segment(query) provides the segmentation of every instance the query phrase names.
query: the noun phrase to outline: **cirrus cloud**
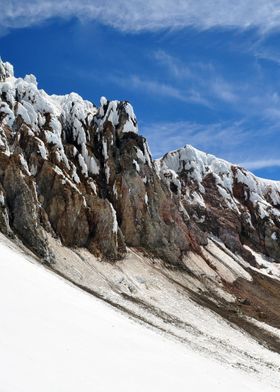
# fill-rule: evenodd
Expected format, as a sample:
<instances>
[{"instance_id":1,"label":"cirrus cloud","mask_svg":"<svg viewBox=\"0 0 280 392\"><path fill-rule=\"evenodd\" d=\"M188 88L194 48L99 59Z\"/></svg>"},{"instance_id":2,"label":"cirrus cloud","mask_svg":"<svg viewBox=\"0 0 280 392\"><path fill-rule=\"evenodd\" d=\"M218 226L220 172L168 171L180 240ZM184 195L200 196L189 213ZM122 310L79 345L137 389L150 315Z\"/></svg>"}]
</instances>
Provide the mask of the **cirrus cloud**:
<instances>
[{"instance_id":1,"label":"cirrus cloud","mask_svg":"<svg viewBox=\"0 0 280 392\"><path fill-rule=\"evenodd\" d=\"M64 18L70 18L75 17L82 20L95 20L120 30L132 32L147 31L154 31L162 29L177 29L187 27L193 27L201 30L218 27L223 28L258 28L261 32L280 28L280 0L272 0L178 0L175 5L172 0L148 0L144 2L140 0L96 0L46 0L1 0L0 30L6 30L34 25L55 17Z\"/></svg>"}]
</instances>

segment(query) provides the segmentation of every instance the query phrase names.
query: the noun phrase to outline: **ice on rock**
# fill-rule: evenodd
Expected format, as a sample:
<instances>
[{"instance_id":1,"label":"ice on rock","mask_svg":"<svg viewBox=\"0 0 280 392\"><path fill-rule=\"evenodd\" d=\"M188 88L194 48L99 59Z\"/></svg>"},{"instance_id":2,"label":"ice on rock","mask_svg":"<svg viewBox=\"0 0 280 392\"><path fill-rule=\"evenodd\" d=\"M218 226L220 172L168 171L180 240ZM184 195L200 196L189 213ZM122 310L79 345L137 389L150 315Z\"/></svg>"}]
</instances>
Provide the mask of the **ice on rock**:
<instances>
[{"instance_id":1,"label":"ice on rock","mask_svg":"<svg viewBox=\"0 0 280 392\"><path fill-rule=\"evenodd\" d=\"M108 156L107 143L104 139L102 140L103 152L104 160L107 160L109 157Z\"/></svg>"},{"instance_id":2,"label":"ice on rock","mask_svg":"<svg viewBox=\"0 0 280 392\"><path fill-rule=\"evenodd\" d=\"M133 160L133 163L135 167L137 172L139 173L140 171L140 167L137 161L135 160Z\"/></svg>"},{"instance_id":3,"label":"ice on rock","mask_svg":"<svg viewBox=\"0 0 280 392\"><path fill-rule=\"evenodd\" d=\"M118 226L117 217L116 211L111 203L109 202L112 213L113 220L113 224L112 229L113 233L117 233L118 230Z\"/></svg>"},{"instance_id":4,"label":"ice on rock","mask_svg":"<svg viewBox=\"0 0 280 392\"><path fill-rule=\"evenodd\" d=\"M137 147L135 147L137 156L144 164L146 162L146 158L142 151Z\"/></svg>"},{"instance_id":5,"label":"ice on rock","mask_svg":"<svg viewBox=\"0 0 280 392\"><path fill-rule=\"evenodd\" d=\"M2 122L11 128L12 128L13 124L15 120L15 117L13 111L9 108L8 104L4 103L1 103L0 108L0 113L3 113L5 116Z\"/></svg>"},{"instance_id":6,"label":"ice on rock","mask_svg":"<svg viewBox=\"0 0 280 392\"><path fill-rule=\"evenodd\" d=\"M149 168L150 167L151 169L152 165L151 153L148 146L146 142L145 141L143 145L144 147L144 153L145 159L148 164Z\"/></svg>"},{"instance_id":7,"label":"ice on rock","mask_svg":"<svg viewBox=\"0 0 280 392\"><path fill-rule=\"evenodd\" d=\"M19 155L20 161L23 168L25 172L25 174L26 174L30 176L31 174L29 170L28 164L27 163L25 159L22 155Z\"/></svg>"},{"instance_id":8,"label":"ice on rock","mask_svg":"<svg viewBox=\"0 0 280 392\"><path fill-rule=\"evenodd\" d=\"M113 192L116 198L117 200L118 198L118 194L117 190L116 183L114 183L113 188Z\"/></svg>"},{"instance_id":9,"label":"ice on rock","mask_svg":"<svg viewBox=\"0 0 280 392\"><path fill-rule=\"evenodd\" d=\"M14 77L14 70L13 65L8 62L7 61L4 65L6 70L6 73L7 77Z\"/></svg>"},{"instance_id":10,"label":"ice on rock","mask_svg":"<svg viewBox=\"0 0 280 392\"><path fill-rule=\"evenodd\" d=\"M95 183L93 179L91 178L89 178L88 181L89 184L95 195L96 193L97 195L97 188Z\"/></svg>"},{"instance_id":11,"label":"ice on rock","mask_svg":"<svg viewBox=\"0 0 280 392\"><path fill-rule=\"evenodd\" d=\"M106 97L102 96L100 99L100 104L102 107L107 105L108 101Z\"/></svg>"},{"instance_id":12,"label":"ice on rock","mask_svg":"<svg viewBox=\"0 0 280 392\"><path fill-rule=\"evenodd\" d=\"M145 193L144 200L146 205L148 205L148 197L147 193Z\"/></svg>"},{"instance_id":13,"label":"ice on rock","mask_svg":"<svg viewBox=\"0 0 280 392\"><path fill-rule=\"evenodd\" d=\"M18 103L16 113L16 115L20 115L22 119L26 124L31 125L31 121L27 110L21 103Z\"/></svg>"},{"instance_id":14,"label":"ice on rock","mask_svg":"<svg viewBox=\"0 0 280 392\"><path fill-rule=\"evenodd\" d=\"M26 75L24 79L24 81L26 81L28 83L34 84L37 88L37 84L38 85L36 77L32 74L28 75Z\"/></svg>"},{"instance_id":15,"label":"ice on rock","mask_svg":"<svg viewBox=\"0 0 280 392\"><path fill-rule=\"evenodd\" d=\"M88 176L88 169L83 156L80 153L78 156L79 166L80 164L82 174L86 177Z\"/></svg>"},{"instance_id":16,"label":"ice on rock","mask_svg":"<svg viewBox=\"0 0 280 392\"><path fill-rule=\"evenodd\" d=\"M6 79L14 76L14 70L12 65L8 62L3 63L0 57L0 82L3 81L7 80Z\"/></svg>"},{"instance_id":17,"label":"ice on rock","mask_svg":"<svg viewBox=\"0 0 280 392\"><path fill-rule=\"evenodd\" d=\"M100 99L100 103L99 114L100 116L104 116L105 112L104 109L105 111L104 107L108 104L108 101L106 97L102 96Z\"/></svg>"},{"instance_id":18,"label":"ice on rock","mask_svg":"<svg viewBox=\"0 0 280 392\"><path fill-rule=\"evenodd\" d=\"M1 81L5 80L6 75L6 71L4 65L0 59L0 79Z\"/></svg>"},{"instance_id":19,"label":"ice on rock","mask_svg":"<svg viewBox=\"0 0 280 392\"><path fill-rule=\"evenodd\" d=\"M280 205L280 182L261 179L249 172L224 160L216 158L215 156L202 152L187 144L184 148L170 152L155 162L158 173L170 181L174 182L175 175L171 172L178 174L185 170L189 179L197 185L201 194L205 192L202 182L207 175L211 174L214 178L219 192L230 208L235 209L239 214L239 207L238 203L233 196L233 188L234 182L244 184L247 191L247 197L259 211L260 215L263 219L269 216L269 213L278 214L277 208L272 210L271 205L276 207ZM199 202L195 193L191 193L190 197Z\"/></svg>"},{"instance_id":20,"label":"ice on rock","mask_svg":"<svg viewBox=\"0 0 280 392\"><path fill-rule=\"evenodd\" d=\"M127 102L125 104L125 111L128 117L127 121L126 121L122 130L122 132L126 133L127 132L131 132L138 133L138 129L137 120L132 106Z\"/></svg>"},{"instance_id":21,"label":"ice on rock","mask_svg":"<svg viewBox=\"0 0 280 392\"><path fill-rule=\"evenodd\" d=\"M40 139L36 138L36 140L37 140L39 144L38 146L39 152L41 156L44 160L46 160L48 156L48 153L44 144Z\"/></svg>"},{"instance_id":22,"label":"ice on rock","mask_svg":"<svg viewBox=\"0 0 280 392\"><path fill-rule=\"evenodd\" d=\"M96 121L102 131L105 123L109 122L116 128L118 128L118 132L126 133L129 132L138 133L138 129L137 120L133 109L131 105L127 102L117 101L119 100L108 101L105 97L101 97L100 101L100 105L98 116L99 117Z\"/></svg>"},{"instance_id":23,"label":"ice on rock","mask_svg":"<svg viewBox=\"0 0 280 392\"><path fill-rule=\"evenodd\" d=\"M0 206L2 206L2 208L5 204L5 199L2 191L0 191Z\"/></svg>"},{"instance_id":24,"label":"ice on rock","mask_svg":"<svg viewBox=\"0 0 280 392\"><path fill-rule=\"evenodd\" d=\"M105 173L107 184L109 184L110 178L110 168L106 162L105 165Z\"/></svg>"}]
</instances>

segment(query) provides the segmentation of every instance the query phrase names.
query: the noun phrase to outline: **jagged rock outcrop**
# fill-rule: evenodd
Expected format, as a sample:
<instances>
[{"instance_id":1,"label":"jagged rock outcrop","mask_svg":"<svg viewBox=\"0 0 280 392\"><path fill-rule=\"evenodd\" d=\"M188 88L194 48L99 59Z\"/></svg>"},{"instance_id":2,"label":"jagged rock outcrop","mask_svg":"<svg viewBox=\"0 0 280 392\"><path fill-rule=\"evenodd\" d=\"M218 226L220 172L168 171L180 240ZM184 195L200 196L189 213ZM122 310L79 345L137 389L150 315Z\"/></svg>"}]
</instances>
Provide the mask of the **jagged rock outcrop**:
<instances>
[{"instance_id":1,"label":"jagged rock outcrop","mask_svg":"<svg viewBox=\"0 0 280 392\"><path fill-rule=\"evenodd\" d=\"M279 262L280 258L280 182L271 181L258 178L249 172L242 168L195 149L188 145L183 148L167 154L156 162L158 171L173 193L177 195L187 212L190 220L195 222L204 232L211 233L218 237L234 252L241 255L252 264L256 263L251 253L243 245L248 245L253 249L257 250Z\"/></svg>"},{"instance_id":2,"label":"jagged rock outcrop","mask_svg":"<svg viewBox=\"0 0 280 392\"><path fill-rule=\"evenodd\" d=\"M161 258L172 264L179 264L184 254L191 249L199 252L199 246L206 243L206 237L193 222L186 223L184 215L180 210L179 199L171 196L168 188L156 171L145 139L138 135L137 120L129 102L108 101L102 96L99 108L74 93L64 96L49 96L43 91L38 89L36 79L32 74L23 79L13 77L13 67L7 63L1 63L0 106L0 148L1 170L0 180L4 210L2 230L6 232L10 226L27 245L39 255L49 259L47 245L43 233L43 229L60 238L64 245L74 247L86 247L96 254L111 259L121 258L125 253L126 245L141 248L150 254Z\"/></svg>"}]
</instances>

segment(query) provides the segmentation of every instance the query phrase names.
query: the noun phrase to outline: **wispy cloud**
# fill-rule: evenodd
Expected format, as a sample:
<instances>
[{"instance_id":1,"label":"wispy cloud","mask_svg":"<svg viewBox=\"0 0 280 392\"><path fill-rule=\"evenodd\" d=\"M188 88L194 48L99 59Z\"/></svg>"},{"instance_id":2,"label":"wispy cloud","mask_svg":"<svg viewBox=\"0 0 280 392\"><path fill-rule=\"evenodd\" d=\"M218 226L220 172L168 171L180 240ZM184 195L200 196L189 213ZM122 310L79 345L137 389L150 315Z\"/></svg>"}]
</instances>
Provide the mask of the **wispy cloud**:
<instances>
[{"instance_id":1,"label":"wispy cloud","mask_svg":"<svg viewBox=\"0 0 280 392\"><path fill-rule=\"evenodd\" d=\"M137 75L123 75L115 76L111 75L107 78L116 84L126 88L135 89L141 90L141 91L146 93L155 95L164 98L172 98L183 102L190 103L190 102L210 107L210 103L202 96L198 92L191 88L177 88L173 86L157 80L144 78Z\"/></svg>"},{"instance_id":2,"label":"wispy cloud","mask_svg":"<svg viewBox=\"0 0 280 392\"><path fill-rule=\"evenodd\" d=\"M171 150L175 150L186 144L190 144L207 152L224 155L232 150L241 146L251 137L251 131L241 122L236 122L230 123L226 122L207 124L202 124L186 121L181 121L177 122L167 122L163 123L157 122L148 124L144 124L141 128L141 132L146 136L147 136L153 153L156 158Z\"/></svg>"},{"instance_id":3,"label":"wispy cloud","mask_svg":"<svg viewBox=\"0 0 280 392\"><path fill-rule=\"evenodd\" d=\"M200 63L200 62L185 64L179 59L162 50L159 50L154 53L154 57L158 64L165 67L166 69L176 82L176 79L188 81L192 85L194 90L198 92L202 96L209 102L214 98L217 100L223 101L227 103L233 103L238 101L238 96L235 91L236 87L232 85L216 73L215 67L211 64Z\"/></svg>"},{"instance_id":4,"label":"wispy cloud","mask_svg":"<svg viewBox=\"0 0 280 392\"><path fill-rule=\"evenodd\" d=\"M248 80L238 80L228 79L211 63L192 63L191 61L185 64L179 59L161 50L154 53L154 57L158 64L165 67L172 78L174 84L178 84L178 80L185 81L187 85L214 108L218 108L223 103L230 106L230 110L235 112L245 117L255 117L259 119L269 121L269 129L272 124L280 121L280 97L276 83L272 84L261 79L260 82L255 78L251 80L248 74ZM275 63L277 60L277 56L273 57Z\"/></svg>"},{"instance_id":5,"label":"wispy cloud","mask_svg":"<svg viewBox=\"0 0 280 392\"><path fill-rule=\"evenodd\" d=\"M144 2L139 0L70 0L25 0L1 0L0 27L8 29L37 24L52 17L59 17L64 18L75 17L85 20L97 20L103 23L124 31L153 31L161 29L167 29L182 28L190 26L201 30L219 27L224 28L256 28L262 31L266 31L280 28L280 0L272 0L178 0L174 6L174 0L148 0Z\"/></svg>"},{"instance_id":6,"label":"wispy cloud","mask_svg":"<svg viewBox=\"0 0 280 392\"><path fill-rule=\"evenodd\" d=\"M235 90L235 89L231 83L227 82L223 79L221 77L217 77L214 79L209 81L208 86L211 92L214 96L222 101L229 103L233 103L238 101L240 97L240 96Z\"/></svg>"},{"instance_id":7,"label":"wispy cloud","mask_svg":"<svg viewBox=\"0 0 280 392\"><path fill-rule=\"evenodd\" d=\"M167 68L170 73L171 73L173 77L180 79L187 79L195 77L191 69L185 64L177 58L171 55L165 51L163 50L158 50L154 52L154 59L160 64Z\"/></svg>"},{"instance_id":8,"label":"wispy cloud","mask_svg":"<svg viewBox=\"0 0 280 392\"><path fill-rule=\"evenodd\" d=\"M255 170L267 168L276 167L280 167L280 159L261 159L263 160L247 161L241 162L240 165L245 167L250 170Z\"/></svg>"},{"instance_id":9,"label":"wispy cloud","mask_svg":"<svg viewBox=\"0 0 280 392\"><path fill-rule=\"evenodd\" d=\"M255 51L254 56L258 59L269 61L270 61L277 64L278 65L280 65L280 54L274 51L270 50L266 48L263 48L259 49L255 49Z\"/></svg>"}]
</instances>

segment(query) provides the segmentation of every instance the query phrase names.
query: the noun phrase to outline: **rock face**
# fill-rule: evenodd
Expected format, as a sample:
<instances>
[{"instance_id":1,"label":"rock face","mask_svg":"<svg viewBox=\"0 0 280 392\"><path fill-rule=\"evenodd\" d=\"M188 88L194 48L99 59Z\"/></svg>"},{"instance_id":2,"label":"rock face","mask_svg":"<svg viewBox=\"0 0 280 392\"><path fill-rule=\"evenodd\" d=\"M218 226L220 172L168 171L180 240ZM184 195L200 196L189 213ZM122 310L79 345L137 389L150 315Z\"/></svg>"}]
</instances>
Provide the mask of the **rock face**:
<instances>
[{"instance_id":1,"label":"rock face","mask_svg":"<svg viewBox=\"0 0 280 392\"><path fill-rule=\"evenodd\" d=\"M1 230L5 233L13 231L33 250L45 259L50 260L49 253L44 230L59 238L64 245L74 247L86 247L95 254L113 260L124 256L127 245L139 248L172 264L180 264L184 254L191 249L199 252L199 245L206 243L206 237L194 223L186 223L185 216L181 211L180 200L170 192L168 187L156 171L145 139L138 135L137 120L129 102L108 101L102 96L99 108L74 93L64 96L49 96L43 91L38 89L35 77L31 74L23 79L13 77L13 67L7 63L1 63L0 72L0 147L1 171L0 175L1 197Z\"/></svg>"},{"instance_id":2,"label":"rock face","mask_svg":"<svg viewBox=\"0 0 280 392\"><path fill-rule=\"evenodd\" d=\"M258 178L244 169L210 155L197 150L188 145L181 149L167 154L162 158L156 161L157 170L170 189L181 201L189 216L189 220L195 222L203 232L211 233L220 238L226 246L234 252L241 255L248 261L254 264L254 259L243 245L248 245L252 248L280 262L280 183Z\"/></svg>"},{"instance_id":3,"label":"rock face","mask_svg":"<svg viewBox=\"0 0 280 392\"><path fill-rule=\"evenodd\" d=\"M234 252L239 254L252 264L256 263L254 257L243 245L249 245L276 260L280 260L280 183L258 179L243 169L196 150L189 146L175 152L169 153L155 163L152 159L146 140L138 134L137 120L129 102L109 101L102 96L99 108L74 93L64 96L50 96L38 88L36 78L29 74L24 78L15 78L11 64L0 62L0 228L3 233L11 235L15 234L38 255L48 261L52 260L45 235L46 231L69 247L86 247L96 255L111 260L122 258L126 253L126 246L139 248L151 256L160 258L170 264L181 266L184 256L190 251L203 255L202 249L207 243L209 234L217 236Z\"/></svg>"}]
</instances>

